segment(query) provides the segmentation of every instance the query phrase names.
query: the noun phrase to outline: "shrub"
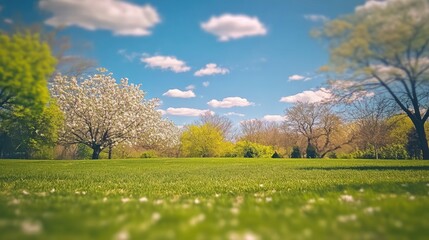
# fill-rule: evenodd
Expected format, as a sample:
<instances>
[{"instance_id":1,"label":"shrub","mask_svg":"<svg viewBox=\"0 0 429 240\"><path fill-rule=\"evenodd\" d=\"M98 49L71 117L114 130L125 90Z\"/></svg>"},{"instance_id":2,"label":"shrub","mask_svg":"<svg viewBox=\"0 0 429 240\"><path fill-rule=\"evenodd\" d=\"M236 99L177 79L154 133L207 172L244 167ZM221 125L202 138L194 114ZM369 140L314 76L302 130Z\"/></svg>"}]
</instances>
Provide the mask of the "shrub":
<instances>
[{"instance_id":1,"label":"shrub","mask_svg":"<svg viewBox=\"0 0 429 240\"><path fill-rule=\"evenodd\" d=\"M294 146L291 154L291 158L301 158L301 152L299 147L298 146Z\"/></svg>"}]
</instances>

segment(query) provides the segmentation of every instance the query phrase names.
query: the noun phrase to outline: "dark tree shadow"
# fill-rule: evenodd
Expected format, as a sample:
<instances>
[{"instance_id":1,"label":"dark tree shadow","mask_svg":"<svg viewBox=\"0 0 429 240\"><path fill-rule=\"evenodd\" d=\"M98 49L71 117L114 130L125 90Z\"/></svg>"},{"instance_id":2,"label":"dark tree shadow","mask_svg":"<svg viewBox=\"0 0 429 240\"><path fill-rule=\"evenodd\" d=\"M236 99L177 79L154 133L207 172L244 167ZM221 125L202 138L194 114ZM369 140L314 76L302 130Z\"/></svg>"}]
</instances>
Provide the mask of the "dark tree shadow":
<instances>
[{"instance_id":1,"label":"dark tree shadow","mask_svg":"<svg viewBox=\"0 0 429 240\"><path fill-rule=\"evenodd\" d=\"M325 170L329 171L338 170L360 170L364 171L367 170L384 171L388 171L392 170L397 171L407 171L414 170L412 171L421 170L429 170L429 166L353 166L343 167L339 166L341 167L306 167L300 168L298 169L307 170Z\"/></svg>"}]
</instances>

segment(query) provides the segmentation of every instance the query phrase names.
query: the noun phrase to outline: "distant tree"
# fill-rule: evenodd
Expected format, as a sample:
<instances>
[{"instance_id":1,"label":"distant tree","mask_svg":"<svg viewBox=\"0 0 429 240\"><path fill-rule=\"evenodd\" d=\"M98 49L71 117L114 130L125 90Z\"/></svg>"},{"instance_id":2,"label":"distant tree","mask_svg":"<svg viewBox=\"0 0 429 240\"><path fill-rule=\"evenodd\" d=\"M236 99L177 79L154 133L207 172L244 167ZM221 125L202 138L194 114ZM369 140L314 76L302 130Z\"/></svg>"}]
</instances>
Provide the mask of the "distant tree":
<instances>
[{"instance_id":1,"label":"distant tree","mask_svg":"<svg viewBox=\"0 0 429 240\"><path fill-rule=\"evenodd\" d=\"M27 33L18 33L12 36L0 32L0 113L5 114L4 110L12 110L14 106L24 106L28 108L35 108L42 109L49 99L49 93L47 85L47 80L54 70L56 60L52 55L49 47L47 43L41 41L38 35L34 35Z\"/></svg>"},{"instance_id":2,"label":"distant tree","mask_svg":"<svg viewBox=\"0 0 429 240\"><path fill-rule=\"evenodd\" d=\"M416 130L419 145L422 151L423 159L429 159L429 149L427 136L424 129L429 116L429 16L429 4L427 0L409 0L405 1L385 1L383 5L374 4L370 7L359 7L354 14L344 16L326 23L320 31L316 31L315 34L329 41L332 65L331 69L342 74L341 78L346 80L339 82L343 87L341 92L352 96L358 92L374 92L378 95L385 94L390 97L411 120ZM334 82L338 85L338 80Z\"/></svg>"},{"instance_id":3,"label":"distant tree","mask_svg":"<svg viewBox=\"0 0 429 240\"><path fill-rule=\"evenodd\" d=\"M205 114L201 115L198 124L204 125L205 124L209 124L213 126L219 130L226 139L230 138L232 133L233 125L232 121L228 118L224 116L220 116L215 114L211 114L210 112L206 112Z\"/></svg>"},{"instance_id":4,"label":"distant tree","mask_svg":"<svg viewBox=\"0 0 429 240\"><path fill-rule=\"evenodd\" d=\"M251 158L270 158L274 153L275 152L272 146L268 146L244 140L240 140L242 141L238 141L235 145L235 148L236 156L240 157Z\"/></svg>"},{"instance_id":5,"label":"distant tree","mask_svg":"<svg viewBox=\"0 0 429 240\"><path fill-rule=\"evenodd\" d=\"M224 143L224 138L221 131L217 128L210 124L205 124L201 125L193 125L187 126L181 137L181 150L183 156L192 157L215 157L222 156Z\"/></svg>"},{"instance_id":6,"label":"distant tree","mask_svg":"<svg viewBox=\"0 0 429 240\"><path fill-rule=\"evenodd\" d=\"M128 80L124 78L119 83L109 74L104 73L104 69L103 70L79 83L75 77L69 77L58 75L54 80L52 91L55 98L64 114L65 123L60 135L60 142L64 144L85 144L93 150L92 159L98 159L102 150L115 146L120 143L134 144L139 141L151 141L158 138L168 138L171 136L169 131L175 126L171 123L167 123L161 118L161 114L155 110L158 105L157 100L144 100L145 93L140 89L140 85L128 84Z\"/></svg>"},{"instance_id":7,"label":"distant tree","mask_svg":"<svg viewBox=\"0 0 429 240\"><path fill-rule=\"evenodd\" d=\"M286 110L287 122L291 130L295 131L302 135L307 140L307 149L311 149L311 157L325 157L325 155L339 149L343 146L352 142L353 136L349 136L348 131L342 126L343 124L339 116L333 113L327 105L316 103L298 102L293 107Z\"/></svg>"},{"instance_id":8,"label":"distant tree","mask_svg":"<svg viewBox=\"0 0 429 240\"><path fill-rule=\"evenodd\" d=\"M277 152L276 150L273 155L272 154L271 158L281 158L281 157Z\"/></svg>"},{"instance_id":9,"label":"distant tree","mask_svg":"<svg viewBox=\"0 0 429 240\"><path fill-rule=\"evenodd\" d=\"M309 158L317 158L319 157L316 149L312 144L308 144L310 145L307 145L306 152L306 157Z\"/></svg>"},{"instance_id":10,"label":"distant tree","mask_svg":"<svg viewBox=\"0 0 429 240\"><path fill-rule=\"evenodd\" d=\"M301 158L301 152L299 147L298 146L294 146L291 154L291 158Z\"/></svg>"}]
</instances>

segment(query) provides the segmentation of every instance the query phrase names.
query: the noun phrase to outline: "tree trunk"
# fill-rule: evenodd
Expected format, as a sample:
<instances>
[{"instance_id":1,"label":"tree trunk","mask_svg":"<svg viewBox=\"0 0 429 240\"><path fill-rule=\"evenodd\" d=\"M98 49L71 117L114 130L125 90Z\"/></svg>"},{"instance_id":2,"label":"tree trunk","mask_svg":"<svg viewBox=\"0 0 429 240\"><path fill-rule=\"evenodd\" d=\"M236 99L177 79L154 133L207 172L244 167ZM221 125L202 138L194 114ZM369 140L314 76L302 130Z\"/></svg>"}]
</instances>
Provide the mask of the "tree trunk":
<instances>
[{"instance_id":1,"label":"tree trunk","mask_svg":"<svg viewBox=\"0 0 429 240\"><path fill-rule=\"evenodd\" d=\"M93 150L92 159L99 159L99 155L101 151L101 146L99 145L95 145L94 147L93 145Z\"/></svg>"},{"instance_id":2,"label":"tree trunk","mask_svg":"<svg viewBox=\"0 0 429 240\"><path fill-rule=\"evenodd\" d=\"M109 144L108 158L109 159L113 158L112 157L112 148L114 148L110 145Z\"/></svg>"},{"instance_id":3,"label":"tree trunk","mask_svg":"<svg viewBox=\"0 0 429 240\"><path fill-rule=\"evenodd\" d=\"M423 156L423 160L429 160L429 148L426 133L424 127L424 122L418 121L413 121L418 137L420 147L422 151Z\"/></svg>"}]
</instances>

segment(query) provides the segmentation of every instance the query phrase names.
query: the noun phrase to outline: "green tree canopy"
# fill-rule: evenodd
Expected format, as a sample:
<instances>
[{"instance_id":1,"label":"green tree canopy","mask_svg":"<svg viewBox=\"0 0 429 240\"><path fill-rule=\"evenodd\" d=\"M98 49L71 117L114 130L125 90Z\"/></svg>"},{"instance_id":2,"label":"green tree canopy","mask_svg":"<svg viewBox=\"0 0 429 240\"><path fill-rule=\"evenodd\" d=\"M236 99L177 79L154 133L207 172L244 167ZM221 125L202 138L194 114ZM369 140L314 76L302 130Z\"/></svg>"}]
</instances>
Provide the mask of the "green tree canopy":
<instances>
[{"instance_id":1,"label":"green tree canopy","mask_svg":"<svg viewBox=\"0 0 429 240\"><path fill-rule=\"evenodd\" d=\"M181 145L182 155L190 157L215 157L222 156L223 152L223 147L225 142L222 133L219 129L214 126L210 124L205 124L201 125L190 125L183 133L181 137Z\"/></svg>"},{"instance_id":2,"label":"green tree canopy","mask_svg":"<svg viewBox=\"0 0 429 240\"><path fill-rule=\"evenodd\" d=\"M48 102L49 96L49 92L47 86L47 80L55 68L56 60L52 55L48 44L41 42L37 34L17 33L11 36L1 33L0 35L0 110L11 109L17 105L36 108L41 108Z\"/></svg>"}]
</instances>

